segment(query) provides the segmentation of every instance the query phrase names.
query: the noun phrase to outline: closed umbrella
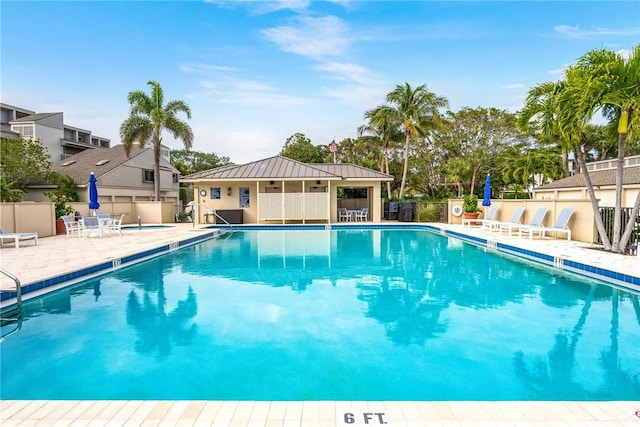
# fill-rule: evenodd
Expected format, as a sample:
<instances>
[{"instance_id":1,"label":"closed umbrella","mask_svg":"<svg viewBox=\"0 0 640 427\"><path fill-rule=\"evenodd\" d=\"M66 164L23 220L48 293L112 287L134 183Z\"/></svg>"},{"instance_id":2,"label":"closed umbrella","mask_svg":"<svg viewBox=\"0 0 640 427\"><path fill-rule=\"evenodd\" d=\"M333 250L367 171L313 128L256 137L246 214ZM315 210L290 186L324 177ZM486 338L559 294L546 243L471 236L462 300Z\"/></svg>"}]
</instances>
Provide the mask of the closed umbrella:
<instances>
[{"instance_id":1,"label":"closed umbrella","mask_svg":"<svg viewBox=\"0 0 640 427\"><path fill-rule=\"evenodd\" d=\"M490 174L487 174L484 190L483 197L482 206L486 207L491 206L491 181Z\"/></svg>"},{"instance_id":2,"label":"closed umbrella","mask_svg":"<svg viewBox=\"0 0 640 427\"><path fill-rule=\"evenodd\" d=\"M94 216L96 215L96 210L99 209L100 205L98 201L98 197L97 182L96 178L93 172L91 172L89 180L89 209L92 211Z\"/></svg>"}]
</instances>

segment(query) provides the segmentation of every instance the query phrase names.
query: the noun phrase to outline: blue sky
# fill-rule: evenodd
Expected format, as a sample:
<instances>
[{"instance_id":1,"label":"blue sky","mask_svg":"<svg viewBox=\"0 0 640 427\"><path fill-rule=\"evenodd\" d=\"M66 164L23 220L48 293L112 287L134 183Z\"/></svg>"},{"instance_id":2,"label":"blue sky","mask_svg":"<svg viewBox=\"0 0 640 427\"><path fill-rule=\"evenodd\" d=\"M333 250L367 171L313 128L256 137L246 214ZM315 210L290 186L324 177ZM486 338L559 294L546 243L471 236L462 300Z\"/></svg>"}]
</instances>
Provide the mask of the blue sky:
<instances>
[{"instance_id":1,"label":"blue sky","mask_svg":"<svg viewBox=\"0 0 640 427\"><path fill-rule=\"evenodd\" d=\"M41 112L63 111L65 124L87 129L118 144L120 123L128 116L127 92L148 89L147 82L156 79L165 90L165 100L181 99L191 106L195 150L229 156L236 164L277 155L288 137L299 131L317 145L356 136L365 111L384 103L386 94L399 84L426 85L433 92L448 99L453 112L463 107L495 107L515 112L522 107L527 91L536 84L561 78L563 69L589 50L601 48L627 52L640 41L640 2L554 2L344 1L180 1L33 2L1 0L1 102ZM172 148L183 148L167 133L162 141Z\"/></svg>"}]
</instances>

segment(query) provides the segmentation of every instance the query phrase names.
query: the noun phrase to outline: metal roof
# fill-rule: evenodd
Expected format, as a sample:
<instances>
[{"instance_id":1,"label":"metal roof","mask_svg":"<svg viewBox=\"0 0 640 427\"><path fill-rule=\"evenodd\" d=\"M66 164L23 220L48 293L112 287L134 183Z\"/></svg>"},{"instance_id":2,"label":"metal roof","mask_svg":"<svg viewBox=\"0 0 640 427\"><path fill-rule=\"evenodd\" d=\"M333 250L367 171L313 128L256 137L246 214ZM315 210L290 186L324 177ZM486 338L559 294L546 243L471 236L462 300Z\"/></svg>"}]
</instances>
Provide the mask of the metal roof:
<instances>
[{"instance_id":1,"label":"metal roof","mask_svg":"<svg viewBox=\"0 0 640 427\"><path fill-rule=\"evenodd\" d=\"M265 180L288 179L315 179L334 180L359 178L363 179L384 180L393 180L391 176L362 167L348 164L307 164L280 156L275 156L270 158L256 161L241 165L228 165L192 174L182 177L180 181L217 180L250 180L261 179Z\"/></svg>"},{"instance_id":2,"label":"metal roof","mask_svg":"<svg viewBox=\"0 0 640 427\"><path fill-rule=\"evenodd\" d=\"M552 182L536 188L535 191L542 190L573 188L582 188L586 187L585 179L583 174L578 174ZM614 186L616 169L606 169L608 170L594 171L589 173L593 186ZM623 170L623 184L629 185L632 184L640 184L640 167L625 167Z\"/></svg>"}]
</instances>

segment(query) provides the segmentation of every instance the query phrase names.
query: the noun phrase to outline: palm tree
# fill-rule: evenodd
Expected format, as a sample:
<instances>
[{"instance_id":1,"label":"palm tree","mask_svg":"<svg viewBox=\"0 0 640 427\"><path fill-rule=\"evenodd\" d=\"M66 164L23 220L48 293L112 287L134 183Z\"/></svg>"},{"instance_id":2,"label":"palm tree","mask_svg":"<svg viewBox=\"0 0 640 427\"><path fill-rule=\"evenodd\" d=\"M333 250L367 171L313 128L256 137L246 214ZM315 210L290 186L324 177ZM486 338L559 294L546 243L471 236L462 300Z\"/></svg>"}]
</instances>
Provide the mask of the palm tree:
<instances>
[{"instance_id":1,"label":"palm tree","mask_svg":"<svg viewBox=\"0 0 640 427\"><path fill-rule=\"evenodd\" d=\"M372 134L379 138L381 155L379 161L379 170L384 173L389 174L389 150L391 142L395 139L400 123L400 118L396 109L386 105L382 105L365 112L364 117L368 120L368 124L358 127L358 134L361 136L367 133ZM387 181L387 198L391 198L391 183Z\"/></svg>"},{"instance_id":2,"label":"palm tree","mask_svg":"<svg viewBox=\"0 0 640 427\"><path fill-rule=\"evenodd\" d=\"M409 157L409 145L412 137L426 136L428 127L434 127L440 120L439 108L448 108L448 99L438 96L428 90L426 85L421 85L414 89L408 82L403 85L397 85L395 89L387 95L386 99L396 110L402 122L402 127L405 135L404 156L404 165L399 198L402 199L404 195L408 169Z\"/></svg>"},{"instance_id":3,"label":"palm tree","mask_svg":"<svg viewBox=\"0 0 640 427\"><path fill-rule=\"evenodd\" d=\"M637 45L629 59L624 59L620 54L605 50L590 51L579 59L577 64L568 68L565 74L565 80L536 86L529 93L525 107L520 115L520 127L524 126L533 118L539 118L541 134L549 138L557 138L563 148L570 148L574 150L583 175L592 206L597 227L604 249L608 251L621 252L626 246L634 227L634 221L640 209L640 193L636 199L623 236L620 237L620 221L623 163L627 134L636 139L640 122L640 45ZM611 120L619 121L618 156L618 167L616 173L616 200L613 241L609 240L603 223L594 189L586 165L584 150L580 148L590 137L590 120L599 109Z\"/></svg>"},{"instance_id":4,"label":"palm tree","mask_svg":"<svg viewBox=\"0 0 640 427\"><path fill-rule=\"evenodd\" d=\"M164 97L162 88L158 82L149 80L148 84L151 88L151 94L148 95L142 91L131 91L128 95L128 101L131 106L130 116L121 124L120 133L126 153L129 155L135 142L139 143L140 148L144 148L147 142L152 141L154 152L154 180L155 200L160 201L160 158L161 134L164 129L171 132L175 138L183 141L185 149L189 150L192 145L193 133L189 125L176 117L176 113L184 112L189 120L191 116L191 111L188 105L182 101L173 100L168 102L164 106Z\"/></svg>"},{"instance_id":5,"label":"palm tree","mask_svg":"<svg viewBox=\"0 0 640 427\"><path fill-rule=\"evenodd\" d=\"M567 141L561 141L561 137L559 129L558 106L558 96L565 88L566 82L561 80L556 82L547 82L537 85L530 90L527 96L524 107L520 112L518 118L518 125L521 131L526 132L530 126L530 122L534 117L536 119L534 132L539 134L545 140L557 143L560 145L562 152L562 161L566 176L568 173L568 151L572 148Z\"/></svg>"},{"instance_id":6,"label":"palm tree","mask_svg":"<svg viewBox=\"0 0 640 427\"><path fill-rule=\"evenodd\" d=\"M602 110L609 119L618 123L618 158L615 181L616 185L616 192L612 247L613 251L618 252L623 250L632 232L632 223L637 216L640 208L640 192L637 197L630 217L630 221L622 238L620 234L621 228L621 215L623 168L625 152L625 143L628 136L637 137L640 133L639 127L640 123L640 45L636 45L628 59L624 58L622 54L604 49L593 50L582 56L575 67L575 75L576 90L578 85L583 89L573 91L566 97L565 102L574 104L576 113L590 119L596 111Z\"/></svg>"}]
</instances>

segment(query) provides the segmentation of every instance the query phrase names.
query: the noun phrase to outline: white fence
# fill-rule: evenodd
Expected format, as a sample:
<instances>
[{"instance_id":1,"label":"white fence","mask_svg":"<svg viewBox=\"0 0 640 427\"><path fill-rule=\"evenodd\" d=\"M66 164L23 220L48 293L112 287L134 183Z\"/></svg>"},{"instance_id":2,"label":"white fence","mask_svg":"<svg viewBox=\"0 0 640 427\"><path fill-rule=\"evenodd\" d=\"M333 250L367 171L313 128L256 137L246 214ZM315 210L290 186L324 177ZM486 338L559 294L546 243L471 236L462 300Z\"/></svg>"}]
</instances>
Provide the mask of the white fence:
<instances>
[{"instance_id":1,"label":"white fence","mask_svg":"<svg viewBox=\"0 0 640 427\"><path fill-rule=\"evenodd\" d=\"M259 220L270 221L280 221L295 220L299 221L314 220L324 220L329 221L330 215L329 207L330 207L329 193L260 193L258 196L258 216Z\"/></svg>"}]
</instances>

